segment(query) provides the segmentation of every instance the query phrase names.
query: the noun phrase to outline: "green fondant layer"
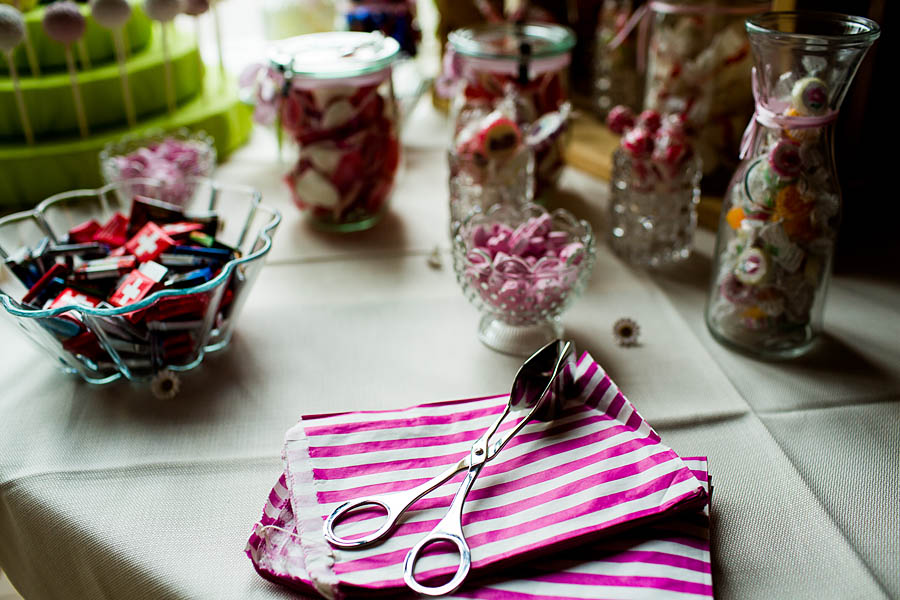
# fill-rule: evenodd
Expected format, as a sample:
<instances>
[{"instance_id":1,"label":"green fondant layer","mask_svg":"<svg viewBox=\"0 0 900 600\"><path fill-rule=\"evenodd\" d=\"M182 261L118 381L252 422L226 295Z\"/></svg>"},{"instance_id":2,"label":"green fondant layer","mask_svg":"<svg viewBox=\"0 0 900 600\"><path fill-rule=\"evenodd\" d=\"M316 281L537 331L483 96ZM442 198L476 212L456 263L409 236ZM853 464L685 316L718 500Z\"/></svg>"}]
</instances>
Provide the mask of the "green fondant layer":
<instances>
[{"instance_id":1,"label":"green fondant layer","mask_svg":"<svg viewBox=\"0 0 900 600\"><path fill-rule=\"evenodd\" d=\"M68 72L58 72L44 77L22 79L20 83L32 128L38 141L66 135L79 131L70 81ZM127 122L118 63L108 65L77 73L88 123L91 131L120 126ZM128 78L138 118L167 111L162 44L157 38L150 45L127 61ZM171 35L169 49L177 100L180 104L188 101L202 91L202 66L193 36L186 34ZM25 141L11 80L0 79L0 139Z\"/></svg>"},{"instance_id":2,"label":"green fondant layer","mask_svg":"<svg viewBox=\"0 0 900 600\"><path fill-rule=\"evenodd\" d=\"M25 17L30 39L43 75L44 71L52 72L66 69L64 46L48 37L43 28L42 21L46 6L40 6L26 13ZM86 18L86 30L82 39L93 67L116 61L112 32L96 23L90 15L91 11L87 4L78 5ZM126 47L133 53L145 48L150 41L152 22L143 11L138 2L132 1L132 17L125 25ZM19 77L30 77L31 75L24 44L20 44L13 54ZM0 73L8 73L8 67L5 59L0 61ZM73 47L73 52L78 62L78 53Z\"/></svg>"},{"instance_id":3,"label":"green fondant layer","mask_svg":"<svg viewBox=\"0 0 900 600\"><path fill-rule=\"evenodd\" d=\"M205 131L215 139L218 157L222 160L247 140L252 124L251 109L239 101L237 91L231 82L223 83L217 71L211 69L205 80L205 92L179 108L173 115L163 115L142 121L134 131L123 128L110 130L83 140L79 139L39 144L30 147L23 144L0 144L0 208L9 209L33 206L48 196L72 189L95 188L103 183L99 170L98 154L107 143L118 141L123 135L155 129L174 130L182 127Z\"/></svg>"}]
</instances>

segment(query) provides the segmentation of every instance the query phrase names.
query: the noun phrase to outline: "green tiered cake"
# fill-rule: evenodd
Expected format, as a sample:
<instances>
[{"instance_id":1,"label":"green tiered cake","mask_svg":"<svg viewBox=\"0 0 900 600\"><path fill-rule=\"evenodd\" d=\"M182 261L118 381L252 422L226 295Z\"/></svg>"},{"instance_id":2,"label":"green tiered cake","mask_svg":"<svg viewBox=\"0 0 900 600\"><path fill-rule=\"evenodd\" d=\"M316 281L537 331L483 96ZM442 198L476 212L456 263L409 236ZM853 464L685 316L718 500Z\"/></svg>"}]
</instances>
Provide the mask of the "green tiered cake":
<instances>
[{"instance_id":1,"label":"green tiered cake","mask_svg":"<svg viewBox=\"0 0 900 600\"><path fill-rule=\"evenodd\" d=\"M63 45L49 38L42 25L46 5L35 7L24 14L27 33L40 74L34 76L25 43L18 46L12 56L36 144L28 145L16 102L15 91L6 61L0 61L0 210L33 205L52 194L73 189L97 187L103 183L97 157L103 146L124 136L152 129L172 130L183 127L206 130L215 140L218 157L225 157L247 139L251 126L250 109L239 102L235 83L224 80L218 69L204 69L193 35L169 31L168 52L177 107L170 113L166 93L164 53L156 23L150 19L136 2L124 31L127 77L137 119L136 127L129 129L123 90L112 32L96 23L87 4L78 5L86 20L85 33L71 51L79 65L77 76L90 133L86 139L81 137Z\"/></svg>"}]
</instances>

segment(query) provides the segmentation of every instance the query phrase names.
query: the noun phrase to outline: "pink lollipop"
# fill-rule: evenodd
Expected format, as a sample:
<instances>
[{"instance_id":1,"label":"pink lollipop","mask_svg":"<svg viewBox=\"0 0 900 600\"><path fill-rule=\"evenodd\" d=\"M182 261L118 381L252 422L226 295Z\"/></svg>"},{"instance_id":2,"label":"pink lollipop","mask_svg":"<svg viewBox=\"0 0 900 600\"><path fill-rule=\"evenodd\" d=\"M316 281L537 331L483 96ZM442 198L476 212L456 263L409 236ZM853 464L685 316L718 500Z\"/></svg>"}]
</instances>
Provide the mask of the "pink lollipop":
<instances>
[{"instance_id":1,"label":"pink lollipop","mask_svg":"<svg viewBox=\"0 0 900 600\"><path fill-rule=\"evenodd\" d=\"M89 133L88 126L71 50L71 45L82 37L86 27L86 21L78 6L69 0L63 0L52 4L45 10L43 21L43 27L50 38L64 45L67 64L71 82L74 102L80 132L82 137L88 137Z\"/></svg>"},{"instance_id":2,"label":"pink lollipop","mask_svg":"<svg viewBox=\"0 0 900 600\"><path fill-rule=\"evenodd\" d=\"M182 0L145 0L144 10L149 17L160 22L161 32L161 41L163 53L165 86L168 107L170 114L176 110L176 99L167 36L168 23L174 19L182 10Z\"/></svg>"},{"instance_id":3,"label":"pink lollipop","mask_svg":"<svg viewBox=\"0 0 900 600\"><path fill-rule=\"evenodd\" d=\"M18 80L15 64L12 55L15 48L24 40L26 27L23 16L20 11L6 4L0 4L0 50L6 55L11 81L13 86L21 123L26 140L29 145L34 143L33 133Z\"/></svg>"},{"instance_id":4,"label":"pink lollipop","mask_svg":"<svg viewBox=\"0 0 900 600\"><path fill-rule=\"evenodd\" d=\"M103 26L112 30L117 60L119 68L126 116L130 127L134 127L136 123L136 113L128 80L124 43L123 30L124 25L130 18L132 10L127 0L93 0L91 7L93 19Z\"/></svg>"}]
</instances>

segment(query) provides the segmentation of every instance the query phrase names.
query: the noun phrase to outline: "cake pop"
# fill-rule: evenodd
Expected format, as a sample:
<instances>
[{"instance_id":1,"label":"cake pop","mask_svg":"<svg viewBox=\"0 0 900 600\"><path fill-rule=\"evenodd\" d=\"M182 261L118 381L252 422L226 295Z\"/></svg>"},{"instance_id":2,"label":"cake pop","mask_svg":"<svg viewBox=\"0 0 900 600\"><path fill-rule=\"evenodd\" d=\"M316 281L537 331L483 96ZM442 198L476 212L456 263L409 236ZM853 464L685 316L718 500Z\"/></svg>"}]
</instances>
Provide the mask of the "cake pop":
<instances>
[{"instance_id":1,"label":"cake pop","mask_svg":"<svg viewBox=\"0 0 900 600\"><path fill-rule=\"evenodd\" d=\"M15 64L12 57L12 51L25 39L25 24L24 19L20 11L13 7L5 4L0 4L0 50L6 55L10 76L13 86L20 118L27 144L34 144L33 134L21 90L19 84Z\"/></svg>"},{"instance_id":2,"label":"cake pop","mask_svg":"<svg viewBox=\"0 0 900 600\"><path fill-rule=\"evenodd\" d=\"M128 80L124 43L122 32L125 24L130 18L132 10L127 0L93 0L91 5L92 15L95 21L112 31L116 55L119 69L123 95L123 101L129 126L133 128L136 124L136 113Z\"/></svg>"},{"instance_id":3,"label":"cake pop","mask_svg":"<svg viewBox=\"0 0 900 600\"><path fill-rule=\"evenodd\" d=\"M27 59L32 76L37 78L41 75L39 63L33 46L30 39L27 26L25 26L23 36ZM21 12L25 12L34 8L38 0L12 0L12 5ZM10 4L7 0L5 3Z\"/></svg>"},{"instance_id":4,"label":"cake pop","mask_svg":"<svg viewBox=\"0 0 900 600\"><path fill-rule=\"evenodd\" d=\"M168 24L182 11L182 0L145 0L144 11L152 19L160 22L166 96L168 107L170 114L174 112L176 107L176 100L167 35Z\"/></svg>"},{"instance_id":5,"label":"cake pop","mask_svg":"<svg viewBox=\"0 0 900 600\"><path fill-rule=\"evenodd\" d=\"M83 36L86 26L86 21L78 6L70 0L62 0L49 5L45 11L43 19L43 27L49 37L65 46L65 53L72 89L76 113L80 132L82 137L88 137L89 131L83 103L71 49L71 45Z\"/></svg>"},{"instance_id":6,"label":"cake pop","mask_svg":"<svg viewBox=\"0 0 900 600\"><path fill-rule=\"evenodd\" d=\"M210 0L186 0L184 7L184 13L193 16L198 16L206 12L210 9Z\"/></svg>"}]
</instances>

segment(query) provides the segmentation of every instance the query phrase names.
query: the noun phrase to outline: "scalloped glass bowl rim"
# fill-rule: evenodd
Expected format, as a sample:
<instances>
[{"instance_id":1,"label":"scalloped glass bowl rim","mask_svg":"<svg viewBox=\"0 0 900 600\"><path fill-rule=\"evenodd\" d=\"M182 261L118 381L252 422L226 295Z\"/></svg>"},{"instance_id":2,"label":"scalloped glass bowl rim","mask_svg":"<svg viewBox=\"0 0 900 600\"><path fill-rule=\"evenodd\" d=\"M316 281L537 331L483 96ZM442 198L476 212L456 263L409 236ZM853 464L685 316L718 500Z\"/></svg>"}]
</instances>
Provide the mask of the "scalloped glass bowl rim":
<instances>
[{"instance_id":1,"label":"scalloped glass bowl rim","mask_svg":"<svg viewBox=\"0 0 900 600\"><path fill-rule=\"evenodd\" d=\"M4 292L0 290L0 302L9 314L20 317L33 318L44 318L55 317L65 312L76 311L83 314L102 317L119 316L147 308L161 299L175 296L182 297L210 291L225 282L231 275L235 268L263 257L270 251L272 244L271 232L282 221L279 210L264 205L261 201L261 193L252 187L235 184L219 184L207 178L189 178L194 181L209 182L212 187L218 189L226 189L248 193L251 197L250 203L254 206L254 211L263 208L271 213L272 218L260 231L259 235L264 241L264 246L258 250L240 258L230 260L213 279L200 285L188 288L156 291L139 302L122 307L110 308L95 308L80 306L63 306L52 309L34 309L24 307ZM44 210L56 203L69 199L90 195L99 196L110 192L123 185L139 183L150 184L158 184L158 180L148 179L130 179L108 184L99 188L74 190L54 195L44 200L35 208L29 211L22 211L0 219L0 224L30 216L42 217ZM250 222L252 215L248 215L245 221Z\"/></svg>"},{"instance_id":2,"label":"scalloped glass bowl rim","mask_svg":"<svg viewBox=\"0 0 900 600\"><path fill-rule=\"evenodd\" d=\"M480 208L476 208L457 225L453 232L453 251L464 264L466 268L484 269L485 273L499 273L510 279L534 279L549 278L580 271L595 255L595 240L592 227L586 220L577 218L573 213L562 208L549 211L537 204L529 203L522 207L511 207L498 204L483 212ZM536 216L547 213L555 224L557 215L561 215L567 223L577 225L582 229L582 233L568 232L573 236L569 243L576 240L585 245L583 259L576 264L565 265L546 272L531 271L523 273L518 273L499 270L491 264L486 267L472 262L467 256L475 248L468 248L462 233L463 229L470 225L488 224L499 221L495 214L502 211L516 213L519 223L523 222L530 216ZM476 218L480 221L474 223Z\"/></svg>"}]
</instances>

